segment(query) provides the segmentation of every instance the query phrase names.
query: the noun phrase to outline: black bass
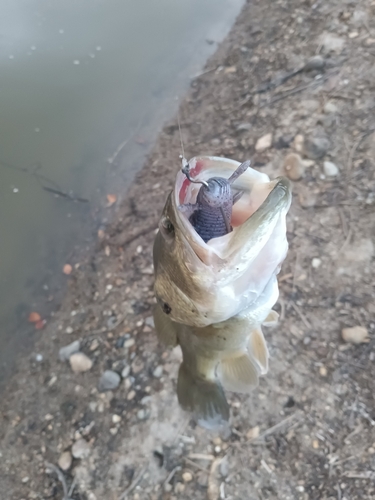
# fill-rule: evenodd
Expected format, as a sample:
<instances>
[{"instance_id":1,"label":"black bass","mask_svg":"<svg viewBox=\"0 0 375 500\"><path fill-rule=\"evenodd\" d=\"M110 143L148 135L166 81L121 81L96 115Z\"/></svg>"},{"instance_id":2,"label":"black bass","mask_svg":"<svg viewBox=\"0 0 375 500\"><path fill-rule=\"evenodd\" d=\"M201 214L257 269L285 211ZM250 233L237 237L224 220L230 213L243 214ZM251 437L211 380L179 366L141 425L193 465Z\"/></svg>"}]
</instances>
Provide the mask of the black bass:
<instances>
[{"instance_id":1,"label":"black bass","mask_svg":"<svg viewBox=\"0 0 375 500\"><path fill-rule=\"evenodd\" d=\"M181 345L183 362L180 368L177 389L179 402L183 408L193 412L201 425L212 426L229 420L229 409L223 389L239 392L247 392L257 385L259 376L268 371L268 351L260 325L275 324L278 315L271 309L278 299L278 286L276 276L287 253L286 226L285 218L291 202L291 190L289 181L282 177L270 181L268 176L249 167L249 161L242 164L229 159L214 157L201 157L190 160L177 175L175 186L168 198L159 223L159 229L154 245L155 294L158 301L154 311L155 327L160 340L170 345Z\"/></svg>"}]
</instances>

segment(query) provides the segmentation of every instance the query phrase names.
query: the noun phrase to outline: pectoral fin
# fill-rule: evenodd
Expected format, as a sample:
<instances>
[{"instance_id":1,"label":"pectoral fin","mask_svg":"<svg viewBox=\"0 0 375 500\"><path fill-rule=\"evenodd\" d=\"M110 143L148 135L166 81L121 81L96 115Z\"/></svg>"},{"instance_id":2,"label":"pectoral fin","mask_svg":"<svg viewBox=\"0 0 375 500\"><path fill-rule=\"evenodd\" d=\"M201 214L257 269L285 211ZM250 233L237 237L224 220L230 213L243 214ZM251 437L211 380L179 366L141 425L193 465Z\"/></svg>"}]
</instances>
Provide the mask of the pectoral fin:
<instances>
[{"instance_id":1,"label":"pectoral fin","mask_svg":"<svg viewBox=\"0 0 375 500\"><path fill-rule=\"evenodd\" d=\"M262 324L265 326L275 326L277 323L279 318L279 314L276 311L272 310L271 310L267 317L263 322Z\"/></svg>"},{"instance_id":2,"label":"pectoral fin","mask_svg":"<svg viewBox=\"0 0 375 500\"><path fill-rule=\"evenodd\" d=\"M251 356L255 359L259 366L261 371L262 376L268 372L268 361L269 355L266 343L261 329L257 328L252 331L249 342L249 352Z\"/></svg>"},{"instance_id":3,"label":"pectoral fin","mask_svg":"<svg viewBox=\"0 0 375 500\"><path fill-rule=\"evenodd\" d=\"M183 409L194 413L199 425L206 428L213 429L225 424L229 419L229 407L222 386L216 381L205 380L195 376L183 362L179 370L177 388L178 401Z\"/></svg>"},{"instance_id":4,"label":"pectoral fin","mask_svg":"<svg viewBox=\"0 0 375 500\"><path fill-rule=\"evenodd\" d=\"M177 324L170 320L170 319L162 310L158 304L153 308L153 314L156 332L159 340L166 345L175 346L177 345Z\"/></svg>"},{"instance_id":5,"label":"pectoral fin","mask_svg":"<svg viewBox=\"0 0 375 500\"><path fill-rule=\"evenodd\" d=\"M242 352L222 360L218 369L218 374L224 388L227 390L235 392L248 393L258 384L258 371L254 362L249 357L246 353Z\"/></svg>"}]
</instances>

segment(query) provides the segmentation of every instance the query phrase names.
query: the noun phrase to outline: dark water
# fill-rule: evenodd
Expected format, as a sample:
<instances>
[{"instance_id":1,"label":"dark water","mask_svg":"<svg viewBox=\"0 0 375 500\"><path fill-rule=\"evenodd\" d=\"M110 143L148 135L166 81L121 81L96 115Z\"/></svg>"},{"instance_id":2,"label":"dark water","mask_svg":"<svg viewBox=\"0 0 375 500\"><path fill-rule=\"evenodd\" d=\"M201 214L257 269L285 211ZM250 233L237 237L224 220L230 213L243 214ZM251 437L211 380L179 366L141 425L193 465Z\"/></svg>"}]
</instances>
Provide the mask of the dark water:
<instances>
[{"instance_id":1,"label":"dark water","mask_svg":"<svg viewBox=\"0 0 375 500\"><path fill-rule=\"evenodd\" d=\"M244 0L66 0L62 2L47 0L2 0L0 20L0 377L11 366L14 355L28 339L38 334L26 320L28 312L40 304L40 296L49 296L51 283L62 279L61 268L73 246L89 237L93 210L102 204L106 193L112 191L121 196L142 162L164 120L173 113L177 106L176 96L181 96L216 45L206 40L219 41L225 36L239 11ZM55 196L44 187L88 199L90 203L81 203ZM108 160L125 140L125 145L116 159L117 167Z\"/></svg>"}]
</instances>

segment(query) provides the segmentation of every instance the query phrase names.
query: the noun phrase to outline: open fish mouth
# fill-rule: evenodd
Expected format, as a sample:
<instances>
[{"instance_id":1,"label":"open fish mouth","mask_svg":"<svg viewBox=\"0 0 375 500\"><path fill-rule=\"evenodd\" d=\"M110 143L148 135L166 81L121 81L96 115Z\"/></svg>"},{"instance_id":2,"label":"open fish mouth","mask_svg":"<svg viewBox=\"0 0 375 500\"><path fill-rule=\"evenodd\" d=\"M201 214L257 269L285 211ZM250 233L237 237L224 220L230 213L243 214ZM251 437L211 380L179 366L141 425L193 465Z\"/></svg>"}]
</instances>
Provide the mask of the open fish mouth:
<instances>
[{"instance_id":1,"label":"open fish mouth","mask_svg":"<svg viewBox=\"0 0 375 500\"><path fill-rule=\"evenodd\" d=\"M202 184L192 183L181 170L177 175L172 202L177 209L176 216L184 229L186 238L197 255L201 260L205 261L204 256L215 254L220 258L225 259L225 250L235 236L237 231L262 205L273 190L277 187L280 192L280 196L284 198L284 203L278 204L278 209L287 212L291 201L290 184L287 179L281 178L271 181L267 174L249 168L232 183L233 194L241 193L239 200L233 205L230 223L234 230L227 234L213 238L205 242L196 231L182 207L196 203L197 196ZM202 182L207 181L213 177L221 177L228 179L240 165L238 161L220 157L194 157L189 162L189 171L192 179ZM275 203L269 205L271 210L275 209Z\"/></svg>"}]
</instances>

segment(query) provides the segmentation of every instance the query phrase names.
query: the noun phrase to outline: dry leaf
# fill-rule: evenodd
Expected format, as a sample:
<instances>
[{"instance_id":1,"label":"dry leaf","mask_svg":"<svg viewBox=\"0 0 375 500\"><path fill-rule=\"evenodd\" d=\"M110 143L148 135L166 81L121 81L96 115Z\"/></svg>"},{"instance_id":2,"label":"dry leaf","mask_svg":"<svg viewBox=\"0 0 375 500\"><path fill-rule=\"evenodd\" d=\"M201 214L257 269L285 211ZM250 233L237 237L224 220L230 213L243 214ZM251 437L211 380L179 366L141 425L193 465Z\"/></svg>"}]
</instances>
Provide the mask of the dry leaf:
<instances>
[{"instance_id":1,"label":"dry leaf","mask_svg":"<svg viewBox=\"0 0 375 500\"><path fill-rule=\"evenodd\" d=\"M63 273L67 275L70 275L72 271L72 266L69 264L65 264L63 268Z\"/></svg>"},{"instance_id":2,"label":"dry leaf","mask_svg":"<svg viewBox=\"0 0 375 500\"><path fill-rule=\"evenodd\" d=\"M39 313L35 312L31 312L29 315L28 320L29 322L34 323L39 323L37 322L41 321L41 317Z\"/></svg>"},{"instance_id":3,"label":"dry leaf","mask_svg":"<svg viewBox=\"0 0 375 500\"><path fill-rule=\"evenodd\" d=\"M107 194L108 205L107 206L109 207L113 205L117 200L117 196L113 194Z\"/></svg>"}]
</instances>

